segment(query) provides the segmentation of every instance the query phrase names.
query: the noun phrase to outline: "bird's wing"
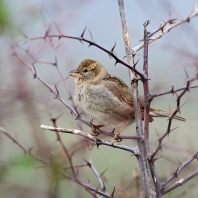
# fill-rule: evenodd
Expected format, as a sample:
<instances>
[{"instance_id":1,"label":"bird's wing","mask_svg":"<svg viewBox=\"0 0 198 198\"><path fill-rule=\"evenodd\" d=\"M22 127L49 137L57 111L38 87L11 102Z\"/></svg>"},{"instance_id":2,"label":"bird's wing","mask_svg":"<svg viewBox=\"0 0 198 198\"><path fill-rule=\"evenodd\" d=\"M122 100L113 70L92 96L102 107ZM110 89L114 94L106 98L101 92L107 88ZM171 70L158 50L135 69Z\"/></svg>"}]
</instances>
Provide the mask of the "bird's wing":
<instances>
[{"instance_id":1,"label":"bird's wing","mask_svg":"<svg viewBox=\"0 0 198 198\"><path fill-rule=\"evenodd\" d=\"M132 107L134 106L132 97L132 93L128 86L120 79L112 75L108 75L106 79L105 77L103 80L106 88L114 94L120 101L129 106Z\"/></svg>"},{"instance_id":2,"label":"bird's wing","mask_svg":"<svg viewBox=\"0 0 198 198\"><path fill-rule=\"evenodd\" d=\"M105 86L110 91L122 102L126 105L130 107L132 112L134 112L134 102L132 96L132 92L130 88L126 85L124 81L123 81L119 78L112 75L108 75L107 77L103 79ZM144 101L140 96L139 98L140 108L142 120L144 119ZM149 117L149 121L152 122L153 120L153 119L150 115Z\"/></svg>"}]
</instances>

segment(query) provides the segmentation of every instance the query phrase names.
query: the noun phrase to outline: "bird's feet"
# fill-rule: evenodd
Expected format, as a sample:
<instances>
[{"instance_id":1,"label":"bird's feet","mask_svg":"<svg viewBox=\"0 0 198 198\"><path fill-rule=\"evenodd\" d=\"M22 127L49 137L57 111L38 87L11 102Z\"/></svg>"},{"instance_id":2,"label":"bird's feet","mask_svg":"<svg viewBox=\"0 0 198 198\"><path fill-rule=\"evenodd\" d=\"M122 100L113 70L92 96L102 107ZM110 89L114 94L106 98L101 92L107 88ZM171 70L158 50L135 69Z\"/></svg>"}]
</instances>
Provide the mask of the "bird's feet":
<instances>
[{"instance_id":1,"label":"bird's feet","mask_svg":"<svg viewBox=\"0 0 198 198\"><path fill-rule=\"evenodd\" d=\"M103 125L95 125L92 123L91 122L92 126L92 134L93 136L97 136L101 134L100 133L97 129L101 129L100 128L105 126Z\"/></svg>"},{"instance_id":2,"label":"bird's feet","mask_svg":"<svg viewBox=\"0 0 198 198\"><path fill-rule=\"evenodd\" d=\"M116 133L114 136L113 140L111 141L111 145L112 145L116 142L120 142L124 139L121 138L119 133Z\"/></svg>"}]
</instances>

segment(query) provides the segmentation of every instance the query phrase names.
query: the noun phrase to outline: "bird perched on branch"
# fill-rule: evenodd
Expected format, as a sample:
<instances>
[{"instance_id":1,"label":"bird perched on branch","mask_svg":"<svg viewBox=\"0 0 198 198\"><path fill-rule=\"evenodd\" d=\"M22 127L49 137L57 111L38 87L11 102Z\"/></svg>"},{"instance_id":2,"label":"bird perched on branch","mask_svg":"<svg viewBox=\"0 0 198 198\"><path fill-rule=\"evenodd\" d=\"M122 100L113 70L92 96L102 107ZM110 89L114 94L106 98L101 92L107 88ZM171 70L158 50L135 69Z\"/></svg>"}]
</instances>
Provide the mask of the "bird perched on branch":
<instances>
[{"instance_id":1,"label":"bird perched on branch","mask_svg":"<svg viewBox=\"0 0 198 198\"><path fill-rule=\"evenodd\" d=\"M118 128L118 130L114 138L115 140L117 136L128 124L135 122L135 116L133 98L131 89L119 78L108 73L106 69L99 62L90 59L86 59L81 62L77 69L70 71L70 75L74 77L76 86L74 96L74 101L94 120L98 122L101 126L105 126L113 128L113 129ZM169 117L170 113L150 107L149 120L151 122L153 121L153 117ZM144 100L141 96L139 98L140 107L142 120L144 119ZM185 121L185 119L175 115L174 119Z\"/></svg>"}]
</instances>

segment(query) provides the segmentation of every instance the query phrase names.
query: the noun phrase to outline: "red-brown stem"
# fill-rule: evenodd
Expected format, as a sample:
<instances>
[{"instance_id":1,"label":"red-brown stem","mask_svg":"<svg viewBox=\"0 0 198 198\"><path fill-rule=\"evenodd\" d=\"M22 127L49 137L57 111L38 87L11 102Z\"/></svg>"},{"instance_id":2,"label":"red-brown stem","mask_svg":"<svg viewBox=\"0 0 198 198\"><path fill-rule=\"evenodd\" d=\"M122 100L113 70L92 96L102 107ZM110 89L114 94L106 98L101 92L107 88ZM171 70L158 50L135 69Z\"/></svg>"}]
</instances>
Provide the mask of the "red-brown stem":
<instances>
[{"instance_id":1,"label":"red-brown stem","mask_svg":"<svg viewBox=\"0 0 198 198\"><path fill-rule=\"evenodd\" d=\"M57 140L60 144L65 154L68 159L70 167L71 167L72 174L75 180L78 180L76 176L76 175L74 167L72 160L72 158L69 153L66 147L62 141L62 140L58 131L56 131ZM51 118L51 120L55 128L57 128L56 122L56 118Z\"/></svg>"},{"instance_id":2,"label":"red-brown stem","mask_svg":"<svg viewBox=\"0 0 198 198\"><path fill-rule=\"evenodd\" d=\"M90 40L83 38L85 37L80 37L70 36L62 34L55 34L53 35L47 35L39 37L31 38L29 39L31 40L44 39L48 37L49 38L67 38L71 39L78 40L81 42L83 41L89 44L89 46L94 46L100 49L108 54L109 56L114 58L116 62L116 64L119 63L125 66L134 72L138 75L143 79L144 79L144 75L134 67L133 68L133 64L131 64L131 65L127 63L121 59L116 56L113 51L108 50L96 43ZM131 48L130 49L131 51Z\"/></svg>"},{"instance_id":3,"label":"red-brown stem","mask_svg":"<svg viewBox=\"0 0 198 198\"><path fill-rule=\"evenodd\" d=\"M146 28L149 23L149 21L146 21L144 24L144 60L143 67L144 75L146 80L143 82L144 92L144 99L145 103L144 110L144 141L146 152L147 157L150 151L149 138L149 120L150 102L149 84L148 81L148 35L147 28ZM157 174L154 162L154 160L148 160L148 162L150 170L153 180L155 187L157 198L163 197L162 196L162 194L160 182Z\"/></svg>"}]
</instances>

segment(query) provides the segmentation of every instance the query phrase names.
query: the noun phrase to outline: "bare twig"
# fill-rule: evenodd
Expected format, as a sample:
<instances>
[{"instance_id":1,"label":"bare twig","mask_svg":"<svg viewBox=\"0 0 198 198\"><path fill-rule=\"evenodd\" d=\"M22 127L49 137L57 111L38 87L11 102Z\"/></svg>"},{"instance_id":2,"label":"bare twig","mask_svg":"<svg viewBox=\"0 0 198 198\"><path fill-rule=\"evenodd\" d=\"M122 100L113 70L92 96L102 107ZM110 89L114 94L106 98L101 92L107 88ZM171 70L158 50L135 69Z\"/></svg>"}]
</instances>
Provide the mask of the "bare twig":
<instances>
[{"instance_id":1,"label":"bare twig","mask_svg":"<svg viewBox=\"0 0 198 198\"><path fill-rule=\"evenodd\" d=\"M89 147L89 161L86 161L88 166L92 169L93 173L95 174L98 179L100 185L103 192L106 192L108 194L106 190L105 186L100 174L98 172L96 168L95 168L93 163L92 160L91 152L93 145Z\"/></svg>"},{"instance_id":2,"label":"bare twig","mask_svg":"<svg viewBox=\"0 0 198 198\"><path fill-rule=\"evenodd\" d=\"M61 128L59 127L57 128L49 126L41 125L41 128L45 130L57 131L59 132L73 134L81 136L86 138L94 142L97 146L102 145L111 146L109 147L117 148L128 151L132 153L137 156L139 155L138 148L135 146L128 146L116 143L112 144L111 143L110 141L105 140L97 138L96 137L91 135L91 134L86 133L80 130L74 129Z\"/></svg>"},{"instance_id":3,"label":"bare twig","mask_svg":"<svg viewBox=\"0 0 198 198\"><path fill-rule=\"evenodd\" d=\"M198 168L197 170L185 177L179 180L172 185L168 187L163 190L163 194L165 194L182 185L193 178L194 177L198 175Z\"/></svg>"},{"instance_id":4,"label":"bare twig","mask_svg":"<svg viewBox=\"0 0 198 198\"><path fill-rule=\"evenodd\" d=\"M156 97L157 97L169 94L174 94L180 91L182 91L186 89L186 86L178 89L174 89L174 87L172 87L172 89L168 91L163 92L158 94L154 94L150 95L151 100ZM196 85L194 86L190 86L189 89L198 88L198 84L196 87Z\"/></svg>"},{"instance_id":5,"label":"bare twig","mask_svg":"<svg viewBox=\"0 0 198 198\"><path fill-rule=\"evenodd\" d=\"M136 73L137 74L143 79L144 79L144 78L143 74L134 67L132 65L134 64L131 64L131 65L123 61L122 59L118 58L114 52L115 51L108 50L96 43L91 40L85 39L83 36L85 35L83 34L82 33L80 37L71 36L63 34L55 34L53 35L46 35L38 37L31 38L28 40L35 40L42 39L46 39L46 37L51 38L67 38L81 41L81 42L83 41L89 44L89 46L94 46L100 49L108 54L109 56L114 58L116 62L115 64L118 64L119 63L125 66Z\"/></svg>"},{"instance_id":6,"label":"bare twig","mask_svg":"<svg viewBox=\"0 0 198 198\"><path fill-rule=\"evenodd\" d=\"M184 19L177 22L174 22L175 19L171 19L170 21L170 19L166 22L160 25L160 29L159 27L156 32L155 30L154 33L159 32L157 31L161 30L163 31L155 36L154 37L152 32L151 35L150 33L151 37L149 41L149 44L156 40L160 38L166 33L168 33L171 29L175 28L175 27L187 22L191 22L190 21L192 18L197 16L198 14L198 9L197 5L196 5L193 11L185 18ZM137 46L133 48L132 47L133 53L135 53L144 47L144 44L141 44ZM174 23L170 22L173 21ZM165 27L164 25L165 23ZM163 30L162 28L163 26Z\"/></svg>"},{"instance_id":7,"label":"bare twig","mask_svg":"<svg viewBox=\"0 0 198 198\"><path fill-rule=\"evenodd\" d=\"M187 80L186 85L186 86L183 90L177 97L177 106L175 110L172 114L169 119L168 126L166 131L158 140L159 142L157 147L155 151L149 156L150 160L152 160L158 152L160 149L161 151L162 146L162 142L164 138L170 134L170 132L174 130L173 128L171 131L171 127L172 121L175 115L179 112L180 112L180 102L183 95L188 91L189 91L191 83L196 80L197 80L197 76L193 78Z\"/></svg>"},{"instance_id":8,"label":"bare twig","mask_svg":"<svg viewBox=\"0 0 198 198\"><path fill-rule=\"evenodd\" d=\"M0 127L0 131L10 139L22 149L22 150L26 153L24 154L29 153L28 149L25 148L17 139L12 136L2 127Z\"/></svg>"},{"instance_id":9,"label":"bare twig","mask_svg":"<svg viewBox=\"0 0 198 198\"><path fill-rule=\"evenodd\" d=\"M190 158L186 161L180 164L180 165L174 173L166 179L167 180L161 183L163 189L164 188L165 188L166 185L175 178L177 178L179 174L186 166L190 164L193 160L198 159L198 151L196 151L196 153Z\"/></svg>"},{"instance_id":10,"label":"bare twig","mask_svg":"<svg viewBox=\"0 0 198 198\"><path fill-rule=\"evenodd\" d=\"M62 148L69 162L69 164L71 168L72 174L75 180L77 180L77 176L76 176L77 174L74 168L74 167L71 155L69 154L68 150L64 144L58 131L56 131L57 140L60 144L60 145ZM56 122L59 117L59 116L56 118L51 117L51 120L54 126L54 128L57 128Z\"/></svg>"}]
</instances>

